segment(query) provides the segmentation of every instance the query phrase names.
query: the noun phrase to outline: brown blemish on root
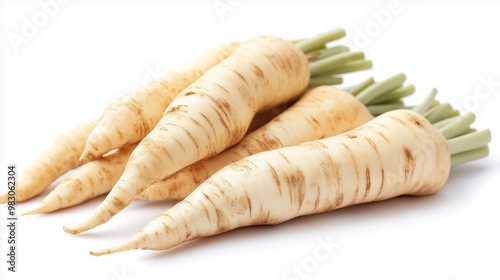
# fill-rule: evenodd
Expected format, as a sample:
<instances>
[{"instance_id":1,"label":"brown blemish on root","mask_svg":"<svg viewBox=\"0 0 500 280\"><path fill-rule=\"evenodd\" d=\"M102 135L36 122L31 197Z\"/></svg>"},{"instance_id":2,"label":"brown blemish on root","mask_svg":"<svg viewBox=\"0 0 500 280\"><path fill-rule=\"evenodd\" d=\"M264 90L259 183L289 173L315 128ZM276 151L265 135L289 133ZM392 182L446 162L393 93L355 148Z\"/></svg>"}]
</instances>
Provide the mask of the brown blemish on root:
<instances>
[{"instance_id":1,"label":"brown blemish on root","mask_svg":"<svg viewBox=\"0 0 500 280\"><path fill-rule=\"evenodd\" d=\"M265 211L261 205L258 212L259 212L258 216L253 219L253 223L256 225L261 224L269 224L270 210Z\"/></svg>"},{"instance_id":2,"label":"brown blemish on root","mask_svg":"<svg viewBox=\"0 0 500 280\"><path fill-rule=\"evenodd\" d=\"M382 193L384 187L385 177L384 170L382 167L381 172L381 183L380 188L377 194L376 198L378 198Z\"/></svg>"},{"instance_id":3,"label":"brown blemish on root","mask_svg":"<svg viewBox=\"0 0 500 280\"><path fill-rule=\"evenodd\" d=\"M251 69L254 74L261 79L264 78L264 75L261 69L256 65L252 63L249 64L252 66L252 69Z\"/></svg>"},{"instance_id":4,"label":"brown blemish on root","mask_svg":"<svg viewBox=\"0 0 500 280\"><path fill-rule=\"evenodd\" d=\"M78 189L77 190L80 194L82 191L82 181L79 179L75 178L71 183L72 183L74 189ZM88 178L89 178L88 174L87 177Z\"/></svg>"},{"instance_id":5,"label":"brown blemish on root","mask_svg":"<svg viewBox=\"0 0 500 280\"><path fill-rule=\"evenodd\" d=\"M226 131L227 134L230 135L231 135L231 131L228 125L219 111L212 106L211 107L216 113L217 114L220 121L220 122ZM213 127L211 121L209 121L211 126Z\"/></svg>"},{"instance_id":6,"label":"brown blemish on root","mask_svg":"<svg viewBox=\"0 0 500 280\"><path fill-rule=\"evenodd\" d=\"M208 117L204 114L200 112L200 114L210 126L212 131L214 135L216 135L216 131L213 125Z\"/></svg>"},{"instance_id":7,"label":"brown blemish on root","mask_svg":"<svg viewBox=\"0 0 500 280\"><path fill-rule=\"evenodd\" d=\"M349 154L354 166L356 177L356 188L355 192L353 196L353 199L351 203L352 205L356 201L358 193L359 193L359 182L360 180L358 167L355 159L351 149L344 143L343 142L341 143L344 147L349 153Z\"/></svg>"},{"instance_id":8,"label":"brown blemish on root","mask_svg":"<svg viewBox=\"0 0 500 280\"><path fill-rule=\"evenodd\" d=\"M250 154L254 154L263 151L272 150L283 147L283 145L281 141L275 136L268 133L263 133L257 137L253 137L251 138L255 144L246 148L249 148L256 145L257 150L249 149L252 150Z\"/></svg>"},{"instance_id":9,"label":"brown blemish on root","mask_svg":"<svg viewBox=\"0 0 500 280\"><path fill-rule=\"evenodd\" d=\"M426 184L422 186L416 194L420 195L424 195L434 193L436 191L436 187L431 184Z\"/></svg>"},{"instance_id":10,"label":"brown blemish on root","mask_svg":"<svg viewBox=\"0 0 500 280\"><path fill-rule=\"evenodd\" d=\"M372 150L373 148L378 155L378 150L375 144L371 138L367 136L363 136L363 137L369 144L372 148Z\"/></svg>"},{"instance_id":11,"label":"brown blemish on root","mask_svg":"<svg viewBox=\"0 0 500 280\"><path fill-rule=\"evenodd\" d=\"M371 186L371 181L370 170L368 166L367 165L366 172L366 185L365 192L363 198L363 199L366 198L369 193Z\"/></svg>"},{"instance_id":12,"label":"brown blemish on root","mask_svg":"<svg viewBox=\"0 0 500 280\"><path fill-rule=\"evenodd\" d=\"M211 222L210 216L208 210L204 204L205 203L200 203L202 206L204 210L204 212L206 215L209 222L210 224Z\"/></svg>"},{"instance_id":13,"label":"brown blemish on root","mask_svg":"<svg viewBox=\"0 0 500 280\"><path fill-rule=\"evenodd\" d=\"M183 127L179 126L177 126L184 130L187 135L192 141L195 145L198 152L200 151L199 146L197 141L187 129ZM181 143L181 147L183 147L182 145ZM185 149L184 150L185 152Z\"/></svg>"},{"instance_id":14,"label":"brown blemish on root","mask_svg":"<svg viewBox=\"0 0 500 280\"><path fill-rule=\"evenodd\" d=\"M111 216L111 217L115 215L117 213L110 209L106 210L108 211L109 216ZM106 217L102 216L100 218L99 216L99 221L101 222L105 222L107 221Z\"/></svg>"},{"instance_id":15,"label":"brown blemish on root","mask_svg":"<svg viewBox=\"0 0 500 280\"><path fill-rule=\"evenodd\" d=\"M117 133L120 140L123 140L124 138L123 133L119 130L117 130Z\"/></svg>"},{"instance_id":16,"label":"brown blemish on root","mask_svg":"<svg viewBox=\"0 0 500 280\"><path fill-rule=\"evenodd\" d=\"M177 105L175 106L174 106L168 109L165 113L166 114L168 114L173 113L178 111L182 111L186 112L186 111L181 109L184 107L188 107L185 105ZM146 126L145 124L144 126Z\"/></svg>"},{"instance_id":17,"label":"brown blemish on root","mask_svg":"<svg viewBox=\"0 0 500 280\"><path fill-rule=\"evenodd\" d=\"M277 173L273 166L268 162L269 161L264 160L265 162L268 166L275 181L279 191L281 197L282 193L281 187L281 183L280 181Z\"/></svg>"},{"instance_id":18,"label":"brown blemish on root","mask_svg":"<svg viewBox=\"0 0 500 280\"><path fill-rule=\"evenodd\" d=\"M375 129L374 132L376 133L381 137L388 143L390 144L391 143L389 139L381 132Z\"/></svg>"},{"instance_id":19,"label":"brown blemish on root","mask_svg":"<svg viewBox=\"0 0 500 280\"><path fill-rule=\"evenodd\" d=\"M249 215L251 218L252 214L252 204L248 194L246 190L245 191L245 196L247 200L249 212Z\"/></svg>"},{"instance_id":20,"label":"brown blemish on root","mask_svg":"<svg viewBox=\"0 0 500 280\"><path fill-rule=\"evenodd\" d=\"M318 127L319 125L319 121L314 117L312 117L311 119Z\"/></svg>"},{"instance_id":21,"label":"brown blemish on root","mask_svg":"<svg viewBox=\"0 0 500 280\"><path fill-rule=\"evenodd\" d=\"M166 222L161 221L162 225L163 223L164 229L166 232L171 228L165 223Z\"/></svg>"},{"instance_id":22,"label":"brown blemish on root","mask_svg":"<svg viewBox=\"0 0 500 280\"><path fill-rule=\"evenodd\" d=\"M212 100L213 103L219 108L220 112L216 110L219 115L221 111L224 114L226 118L226 119L230 120L228 113L231 114L230 110L231 108L228 102L224 99L216 99L210 95L206 94L203 94L203 96L207 97ZM215 84L217 84L216 82Z\"/></svg>"},{"instance_id":23,"label":"brown blemish on root","mask_svg":"<svg viewBox=\"0 0 500 280\"><path fill-rule=\"evenodd\" d=\"M334 205L334 209L340 206L342 203L344 199L344 195L343 188L341 182L341 178L339 172L339 165L335 166L335 177L337 182L336 193L336 197ZM342 191L341 189L342 187Z\"/></svg>"},{"instance_id":24,"label":"brown blemish on root","mask_svg":"<svg viewBox=\"0 0 500 280\"><path fill-rule=\"evenodd\" d=\"M277 145L276 147L278 148L279 147L284 147L283 143L281 141L277 136L273 135L272 136L274 139L274 143L278 144Z\"/></svg>"},{"instance_id":25,"label":"brown blemish on root","mask_svg":"<svg viewBox=\"0 0 500 280\"><path fill-rule=\"evenodd\" d=\"M186 152L186 150L183 145L177 138L173 137L172 138L184 152L185 154Z\"/></svg>"},{"instance_id":26,"label":"brown blemish on root","mask_svg":"<svg viewBox=\"0 0 500 280\"><path fill-rule=\"evenodd\" d=\"M191 116L187 116L190 120L198 126L202 128L204 128L199 122L192 117Z\"/></svg>"},{"instance_id":27,"label":"brown blemish on root","mask_svg":"<svg viewBox=\"0 0 500 280\"><path fill-rule=\"evenodd\" d=\"M317 211L319 205L321 194L321 189L320 185L317 185L317 193L314 205L313 212Z\"/></svg>"},{"instance_id":28,"label":"brown blemish on root","mask_svg":"<svg viewBox=\"0 0 500 280\"><path fill-rule=\"evenodd\" d=\"M410 172L413 173L414 167L414 159L412 154L410 150L406 147L404 147L405 161L405 181L407 180L410 175Z\"/></svg>"},{"instance_id":29,"label":"brown blemish on root","mask_svg":"<svg viewBox=\"0 0 500 280\"><path fill-rule=\"evenodd\" d=\"M319 141L310 141L312 142L308 142L301 145L304 147L307 147L313 149L328 149L328 147L323 143Z\"/></svg>"},{"instance_id":30,"label":"brown blemish on root","mask_svg":"<svg viewBox=\"0 0 500 280\"><path fill-rule=\"evenodd\" d=\"M220 210L218 209L220 208L215 208L217 219L217 230L219 233L227 231L229 228L229 224L227 220L225 213Z\"/></svg>"},{"instance_id":31,"label":"brown blemish on root","mask_svg":"<svg viewBox=\"0 0 500 280\"><path fill-rule=\"evenodd\" d=\"M248 84L248 82L244 76L235 70L231 69L234 73L238 75L241 80L245 82L245 84L249 85Z\"/></svg>"},{"instance_id":32,"label":"brown blemish on root","mask_svg":"<svg viewBox=\"0 0 500 280\"><path fill-rule=\"evenodd\" d=\"M208 195L202 192L202 194L212 205L214 209L217 208L211 199ZM186 201L185 199L184 201Z\"/></svg>"},{"instance_id":33,"label":"brown blemish on root","mask_svg":"<svg viewBox=\"0 0 500 280\"><path fill-rule=\"evenodd\" d=\"M299 211L305 198L305 177L303 172L299 169L297 169L297 171L292 174L289 178L290 178L290 188L294 190L293 194L294 193L299 204L297 211Z\"/></svg>"},{"instance_id":34,"label":"brown blemish on root","mask_svg":"<svg viewBox=\"0 0 500 280\"><path fill-rule=\"evenodd\" d=\"M186 240L190 240L189 239L191 236L191 231L185 218L183 218L185 229L186 227Z\"/></svg>"},{"instance_id":35,"label":"brown blemish on root","mask_svg":"<svg viewBox=\"0 0 500 280\"><path fill-rule=\"evenodd\" d=\"M408 116L410 117L415 125L419 127L422 127L422 125L419 121L418 118L413 115L409 114Z\"/></svg>"},{"instance_id":36,"label":"brown blemish on root","mask_svg":"<svg viewBox=\"0 0 500 280\"><path fill-rule=\"evenodd\" d=\"M55 195L59 201L60 205L64 204L63 203L63 200L61 196L59 194L55 194Z\"/></svg>"},{"instance_id":37,"label":"brown blemish on root","mask_svg":"<svg viewBox=\"0 0 500 280\"><path fill-rule=\"evenodd\" d=\"M391 119L397 122L398 122L404 126L406 126L406 123L402 120L396 117L390 115L386 115L386 117Z\"/></svg>"},{"instance_id":38,"label":"brown blemish on root","mask_svg":"<svg viewBox=\"0 0 500 280\"><path fill-rule=\"evenodd\" d=\"M350 133L346 133L345 136L351 139L353 139L357 138L357 135Z\"/></svg>"},{"instance_id":39,"label":"brown blemish on root","mask_svg":"<svg viewBox=\"0 0 500 280\"><path fill-rule=\"evenodd\" d=\"M288 159L283 153L279 152L279 155L288 163L290 163Z\"/></svg>"},{"instance_id":40,"label":"brown blemish on root","mask_svg":"<svg viewBox=\"0 0 500 280\"><path fill-rule=\"evenodd\" d=\"M126 207L126 205L122 200L116 197L113 197L112 202L113 205L119 209L124 209L122 208Z\"/></svg>"},{"instance_id":41,"label":"brown blemish on root","mask_svg":"<svg viewBox=\"0 0 500 280\"><path fill-rule=\"evenodd\" d=\"M226 93L229 94L229 91L224 87L218 83L216 82L214 82L215 86L216 86L221 89Z\"/></svg>"}]
</instances>

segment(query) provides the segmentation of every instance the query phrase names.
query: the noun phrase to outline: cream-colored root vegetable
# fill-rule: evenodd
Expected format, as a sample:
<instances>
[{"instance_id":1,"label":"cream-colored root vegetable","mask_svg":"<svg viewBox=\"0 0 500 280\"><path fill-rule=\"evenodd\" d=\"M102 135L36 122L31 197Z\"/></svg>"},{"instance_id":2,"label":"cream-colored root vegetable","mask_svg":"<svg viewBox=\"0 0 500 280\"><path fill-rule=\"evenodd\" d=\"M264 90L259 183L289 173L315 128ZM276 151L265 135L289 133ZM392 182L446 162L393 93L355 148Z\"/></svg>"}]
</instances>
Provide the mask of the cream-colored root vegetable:
<instances>
[{"instance_id":1,"label":"cream-colored root vegetable","mask_svg":"<svg viewBox=\"0 0 500 280\"><path fill-rule=\"evenodd\" d=\"M136 89L125 95L114 102L105 110L96 127L92 132L88 139L80 160L86 162L97 158L114 149L142 140L154 127L162 117L165 110L170 103L181 91L200 77L208 70L232 54L240 44L236 42L229 42L220 44L212 48L196 59L178 68L163 75L158 79Z\"/></svg>"},{"instance_id":2,"label":"cream-colored root vegetable","mask_svg":"<svg viewBox=\"0 0 500 280\"><path fill-rule=\"evenodd\" d=\"M424 195L436 192L446 183L450 169L450 153L445 139L438 129L417 113L406 110L397 110L385 114L352 131L333 137L257 154L234 163L222 169L201 185L185 199L152 221L129 241L115 248L90 253L94 255L109 254L129 250L140 249L161 250L170 248L192 239L218 234L240 227L265 224L277 224L301 216L328 211L352 205L387 199L401 195Z\"/></svg>"},{"instance_id":3,"label":"cream-colored root vegetable","mask_svg":"<svg viewBox=\"0 0 500 280\"><path fill-rule=\"evenodd\" d=\"M94 227L107 221L133 201L135 197L154 182L183 168L197 161L219 153L238 142L245 134L252 119L257 112L272 108L295 98L307 87L310 75L308 62L303 52L288 41L272 36L259 36L243 43L230 57L208 71L199 79L183 91L168 107L162 119L149 135L143 139L131 156L122 176L101 205L82 223L73 228L64 227L65 232L76 234Z\"/></svg>"},{"instance_id":4,"label":"cream-colored root vegetable","mask_svg":"<svg viewBox=\"0 0 500 280\"><path fill-rule=\"evenodd\" d=\"M138 144L132 144L114 151L110 154L85 164L73 174L62 182L44 199L39 207L22 215L47 213L77 205L100 195L108 193L122 175L130 155ZM267 111L262 113L258 113L252 121L249 131L253 126L254 130L258 128L263 124L271 120L273 115L277 113ZM272 109L278 112L284 110L281 105Z\"/></svg>"},{"instance_id":5,"label":"cream-colored root vegetable","mask_svg":"<svg viewBox=\"0 0 500 280\"><path fill-rule=\"evenodd\" d=\"M57 138L26 168L16 185L16 202L20 202L25 201L41 193L60 176L73 169L80 166L79 157L84 148L86 140L98 121L96 120L92 120L80 123ZM0 203L7 203L8 199L8 193L5 193L0 196Z\"/></svg>"},{"instance_id":6,"label":"cream-colored root vegetable","mask_svg":"<svg viewBox=\"0 0 500 280\"><path fill-rule=\"evenodd\" d=\"M67 178L62 182L42 201L40 206L23 214L24 215L47 213L77 205L100 195L108 193L118 180L123 172L128 159L137 144L133 144L114 151L110 154L91 162L85 164L81 167L73 174Z\"/></svg>"},{"instance_id":7,"label":"cream-colored root vegetable","mask_svg":"<svg viewBox=\"0 0 500 280\"><path fill-rule=\"evenodd\" d=\"M351 94L343 90L330 86L322 86L310 90L292 106L268 123L246 136L237 144L231 148L213 157L199 161L179 171L156 182L140 194L139 198L147 200L176 199L182 199L191 193L194 189L217 171L230 163L254 154L265 151L299 144L332 136L351 130L373 119L366 107Z\"/></svg>"}]
</instances>

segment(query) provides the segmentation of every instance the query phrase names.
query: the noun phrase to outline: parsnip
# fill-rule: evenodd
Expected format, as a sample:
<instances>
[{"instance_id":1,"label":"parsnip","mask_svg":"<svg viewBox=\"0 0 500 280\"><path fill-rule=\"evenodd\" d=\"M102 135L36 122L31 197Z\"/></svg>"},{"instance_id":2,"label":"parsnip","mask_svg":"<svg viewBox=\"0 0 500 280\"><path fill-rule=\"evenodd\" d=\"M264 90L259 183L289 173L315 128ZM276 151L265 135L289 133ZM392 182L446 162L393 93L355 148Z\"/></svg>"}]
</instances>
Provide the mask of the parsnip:
<instances>
[{"instance_id":1,"label":"parsnip","mask_svg":"<svg viewBox=\"0 0 500 280\"><path fill-rule=\"evenodd\" d=\"M401 195L424 195L436 192L446 183L450 169L450 154L446 140L440 131L419 114L408 110L398 110L386 113L358 128L337 136L261 153L245 158L222 169L201 185L185 199L152 221L129 241L115 248L90 253L94 255L101 255L136 249L164 250L192 239L218 234L240 227L264 224L277 224L301 216L328 211L352 205L387 199Z\"/></svg>"},{"instance_id":2,"label":"parsnip","mask_svg":"<svg viewBox=\"0 0 500 280\"><path fill-rule=\"evenodd\" d=\"M237 144L231 148L213 157L199 161L179 171L156 182L140 194L139 198L147 200L156 200L172 198L177 199L183 199L201 183L207 179L217 171L232 162L251 155L268 150L290 146L339 134L359 126L373 118L365 106L370 105L373 99L383 100L386 95L397 97L406 96L414 92L412 85L401 87L406 78L404 74L400 73L380 82L370 79L370 83L360 83L364 87L358 92L354 89L355 97L345 91L333 87L323 86L312 89L301 98L296 104L261 128L245 137ZM365 103L357 101L358 97L363 98ZM401 88L407 89L401 94Z\"/></svg>"}]
</instances>

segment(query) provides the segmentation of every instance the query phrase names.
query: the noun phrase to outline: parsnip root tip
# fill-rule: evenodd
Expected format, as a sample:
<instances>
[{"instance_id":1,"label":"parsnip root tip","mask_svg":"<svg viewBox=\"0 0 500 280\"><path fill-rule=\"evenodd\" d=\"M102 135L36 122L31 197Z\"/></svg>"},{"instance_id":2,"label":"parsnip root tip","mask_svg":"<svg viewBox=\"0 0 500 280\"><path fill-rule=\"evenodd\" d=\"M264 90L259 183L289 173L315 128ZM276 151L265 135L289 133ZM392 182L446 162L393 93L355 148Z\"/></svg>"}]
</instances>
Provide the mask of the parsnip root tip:
<instances>
[{"instance_id":1,"label":"parsnip root tip","mask_svg":"<svg viewBox=\"0 0 500 280\"><path fill-rule=\"evenodd\" d=\"M90 255L96 256L100 256L108 254L110 254L109 250L105 249L107 250L94 251L90 251Z\"/></svg>"},{"instance_id":2,"label":"parsnip root tip","mask_svg":"<svg viewBox=\"0 0 500 280\"><path fill-rule=\"evenodd\" d=\"M93 155L89 153L85 153L80 156L79 161L82 164L84 164L96 159L97 158Z\"/></svg>"},{"instance_id":3,"label":"parsnip root tip","mask_svg":"<svg viewBox=\"0 0 500 280\"><path fill-rule=\"evenodd\" d=\"M79 234L77 233L83 232L77 228L79 227L73 227L63 226L63 230L67 233L74 235Z\"/></svg>"},{"instance_id":4,"label":"parsnip root tip","mask_svg":"<svg viewBox=\"0 0 500 280\"><path fill-rule=\"evenodd\" d=\"M38 214L42 214L44 212L39 208L37 208L32 210L21 214L21 216L32 215Z\"/></svg>"},{"instance_id":5,"label":"parsnip root tip","mask_svg":"<svg viewBox=\"0 0 500 280\"><path fill-rule=\"evenodd\" d=\"M90 251L90 254L94 256L99 256L121 252L128 251L132 249L130 246L130 242L127 242L120 245L110 248L97 251Z\"/></svg>"}]
</instances>

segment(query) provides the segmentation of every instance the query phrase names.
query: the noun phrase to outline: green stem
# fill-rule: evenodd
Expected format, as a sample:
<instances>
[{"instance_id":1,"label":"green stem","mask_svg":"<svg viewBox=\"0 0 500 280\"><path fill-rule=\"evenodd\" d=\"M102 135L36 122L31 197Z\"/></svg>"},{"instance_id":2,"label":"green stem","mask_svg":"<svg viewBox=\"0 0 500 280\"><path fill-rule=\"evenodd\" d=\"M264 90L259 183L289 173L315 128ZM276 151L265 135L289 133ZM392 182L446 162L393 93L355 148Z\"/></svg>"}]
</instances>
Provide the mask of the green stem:
<instances>
[{"instance_id":1,"label":"green stem","mask_svg":"<svg viewBox=\"0 0 500 280\"><path fill-rule=\"evenodd\" d=\"M348 73L353 72L370 69L373 67L373 62L369 60L363 60L365 59L361 60L358 60L350 62L344 65L339 66L327 71L322 72L321 74L324 75L331 75Z\"/></svg>"},{"instance_id":2,"label":"green stem","mask_svg":"<svg viewBox=\"0 0 500 280\"><path fill-rule=\"evenodd\" d=\"M475 160L485 157L489 156L489 150L488 146L483 146L483 147L476 149L452 155L451 158L451 165L453 166L461 164Z\"/></svg>"},{"instance_id":3,"label":"green stem","mask_svg":"<svg viewBox=\"0 0 500 280\"><path fill-rule=\"evenodd\" d=\"M433 113L440 107L441 103L437 100L436 100L432 102L432 103L426 111L424 111L422 115L427 118L427 116L428 116Z\"/></svg>"},{"instance_id":4,"label":"green stem","mask_svg":"<svg viewBox=\"0 0 500 280\"><path fill-rule=\"evenodd\" d=\"M451 117L459 116L460 114L460 112L458 110L454 109L449 113L448 117L450 118Z\"/></svg>"},{"instance_id":5,"label":"green stem","mask_svg":"<svg viewBox=\"0 0 500 280\"><path fill-rule=\"evenodd\" d=\"M291 42L293 44L295 44L299 42L304 40L306 38L302 38L298 39L293 39L288 41Z\"/></svg>"},{"instance_id":6,"label":"green stem","mask_svg":"<svg viewBox=\"0 0 500 280\"><path fill-rule=\"evenodd\" d=\"M311 76L316 75L329 70L335 67L346 64L352 61L366 58L365 57L363 52L346 52L348 53L343 53L331 56L309 63L310 73Z\"/></svg>"},{"instance_id":7,"label":"green stem","mask_svg":"<svg viewBox=\"0 0 500 280\"><path fill-rule=\"evenodd\" d=\"M474 121L476 116L472 113L467 113L459 118L459 119L451 123L446 125L439 129L440 131L446 139L450 139L458 135L468 128Z\"/></svg>"},{"instance_id":8,"label":"green stem","mask_svg":"<svg viewBox=\"0 0 500 280\"><path fill-rule=\"evenodd\" d=\"M478 130L470 127L469 127L466 129L458 135L457 134L457 138L458 136L462 136L466 134L473 133L477 131Z\"/></svg>"},{"instance_id":9,"label":"green stem","mask_svg":"<svg viewBox=\"0 0 500 280\"><path fill-rule=\"evenodd\" d=\"M433 123L434 126L439 129L459 119L461 117L459 116L456 116L449 118Z\"/></svg>"},{"instance_id":10,"label":"green stem","mask_svg":"<svg viewBox=\"0 0 500 280\"><path fill-rule=\"evenodd\" d=\"M368 105L367 108L369 111L373 116L377 116L389 111L401 109L408 109L412 107L408 106L405 106L405 105L401 103L402 104L395 103L397 104L393 104L373 105Z\"/></svg>"},{"instance_id":11,"label":"green stem","mask_svg":"<svg viewBox=\"0 0 500 280\"><path fill-rule=\"evenodd\" d=\"M341 38L347 35L346 34L345 30L341 28L336 29L319 34L313 37L301 40L300 40L294 44L299 48L305 53L309 52L323 46L327 43Z\"/></svg>"},{"instance_id":12,"label":"green stem","mask_svg":"<svg viewBox=\"0 0 500 280\"><path fill-rule=\"evenodd\" d=\"M380 104L384 102L389 102L393 100L402 98L411 95L415 92L415 86L413 85L407 85L395 89L385 94L374 99L369 103L372 104Z\"/></svg>"},{"instance_id":13,"label":"green stem","mask_svg":"<svg viewBox=\"0 0 500 280\"><path fill-rule=\"evenodd\" d=\"M381 82L376 83L369 86L356 96L357 100L366 105L367 104L376 98L387 92L399 87L403 84L406 79L406 74L400 73L389 78Z\"/></svg>"},{"instance_id":14,"label":"green stem","mask_svg":"<svg viewBox=\"0 0 500 280\"><path fill-rule=\"evenodd\" d=\"M322 59L331 56L338 54L347 52L350 50L347 46L339 45L340 46L335 46L330 48L326 48L311 52L306 54L306 58L307 57L309 62L310 62Z\"/></svg>"},{"instance_id":15,"label":"green stem","mask_svg":"<svg viewBox=\"0 0 500 280\"><path fill-rule=\"evenodd\" d=\"M491 131L488 129L480 131L467 134L446 141L447 142L451 156L452 155L476 149L486 145L491 141Z\"/></svg>"},{"instance_id":16,"label":"green stem","mask_svg":"<svg viewBox=\"0 0 500 280\"><path fill-rule=\"evenodd\" d=\"M424 114L441 104L438 100L434 100L428 108Z\"/></svg>"},{"instance_id":17,"label":"green stem","mask_svg":"<svg viewBox=\"0 0 500 280\"><path fill-rule=\"evenodd\" d=\"M437 89L435 88L434 87L426 97L423 102L416 106L412 108L412 111L416 112L424 116L425 116L424 113L436 102L435 98L437 95Z\"/></svg>"},{"instance_id":18,"label":"green stem","mask_svg":"<svg viewBox=\"0 0 500 280\"><path fill-rule=\"evenodd\" d=\"M330 85L336 85L341 84L343 83L343 79L342 77L322 76L315 76L311 78L309 82L309 86L313 86Z\"/></svg>"},{"instance_id":19,"label":"green stem","mask_svg":"<svg viewBox=\"0 0 500 280\"><path fill-rule=\"evenodd\" d=\"M371 77L356 85L355 85L345 89L349 92L354 96L356 96L357 95L369 86L375 83L375 82L373 77Z\"/></svg>"},{"instance_id":20,"label":"green stem","mask_svg":"<svg viewBox=\"0 0 500 280\"><path fill-rule=\"evenodd\" d=\"M453 111L453 109L451 105L447 103L443 104L438 105L434 111L426 116L429 122L434 123L448 118L449 114Z\"/></svg>"},{"instance_id":21,"label":"green stem","mask_svg":"<svg viewBox=\"0 0 500 280\"><path fill-rule=\"evenodd\" d=\"M375 102L371 101L368 105L378 105L393 104L401 102L403 102L401 98L395 98L381 102ZM382 95L383 96L386 94Z\"/></svg>"}]
</instances>

